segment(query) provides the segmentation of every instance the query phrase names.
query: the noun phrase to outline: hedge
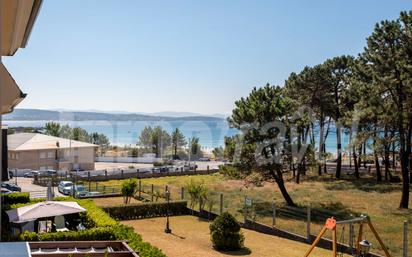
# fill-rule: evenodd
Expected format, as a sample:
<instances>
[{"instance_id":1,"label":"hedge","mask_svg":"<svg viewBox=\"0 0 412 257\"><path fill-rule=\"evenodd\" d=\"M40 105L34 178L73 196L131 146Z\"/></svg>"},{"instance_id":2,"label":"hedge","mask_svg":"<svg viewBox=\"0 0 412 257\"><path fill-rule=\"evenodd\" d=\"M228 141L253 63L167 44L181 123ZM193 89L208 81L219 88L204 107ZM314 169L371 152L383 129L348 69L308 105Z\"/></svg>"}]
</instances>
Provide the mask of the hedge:
<instances>
[{"instance_id":1,"label":"hedge","mask_svg":"<svg viewBox=\"0 0 412 257\"><path fill-rule=\"evenodd\" d=\"M123 205L104 207L104 210L113 218L117 220L126 220L146 218L165 216L167 215L167 211L169 210L169 215L184 215L189 213L189 210L187 208L187 201L171 201L168 207L168 202L159 202L151 203L133 204Z\"/></svg>"},{"instance_id":2,"label":"hedge","mask_svg":"<svg viewBox=\"0 0 412 257\"><path fill-rule=\"evenodd\" d=\"M87 230L79 231L57 232L52 233L38 234L34 232L26 232L20 235L19 239L25 241L80 241L103 240L126 240L131 248L137 252L138 252L140 257L166 257L161 250L143 241L142 237L134 232L134 228L120 224L114 220L105 212L101 208L97 207L91 199L74 199L70 197L62 197L60 198L54 198L54 200L61 201L75 201L87 210L86 212L81 214ZM13 208L20 207L38 202L37 200L29 203L14 204Z\"/></svg>"},{"instance_id":3,"label":"hedge","mask_svg":"<svg viewBox=\"0 0 412 257\"><path fill-rule=\"evenodd\" d=\"M16 193L5 194L7 195L2 195L3 200L3 204L6 205L21 204L30 203L30 194L26 192L14 192Z\"/></svg>"}]
</instances>

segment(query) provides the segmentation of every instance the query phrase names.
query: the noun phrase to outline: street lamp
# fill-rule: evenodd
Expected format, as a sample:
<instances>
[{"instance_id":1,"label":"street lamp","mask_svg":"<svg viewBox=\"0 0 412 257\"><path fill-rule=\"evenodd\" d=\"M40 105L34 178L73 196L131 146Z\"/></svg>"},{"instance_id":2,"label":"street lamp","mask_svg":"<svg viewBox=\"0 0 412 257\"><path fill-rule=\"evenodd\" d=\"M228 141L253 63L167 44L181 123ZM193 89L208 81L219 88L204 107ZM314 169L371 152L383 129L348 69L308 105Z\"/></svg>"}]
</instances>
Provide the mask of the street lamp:
<instances>
[{"instance_id":1,"label":"street lamp","mask_svg":"<svg viewBox=\"0 0 412 257\"><path fill-rule=\"evenodd\" d=\"M365 239L363 240L359 243L360 249L359 247L360 251L360 256L364 257L368 256L370 249L372 245L368 240Z\"/></svg>"},{"instance_id":2,"label":"street lamp","mask_svg":"<svg viewBox=\"0 0 412 257\"><path fill-rule=\"evenodd\" d=\"M166 214L167 219L166 224L165 233L170 233L172 232L169 226L169 212L170 198L170 194L169 190L166 190L165 195L166 195L167 205L167 210Z\"/></svg>"}]
</instances>

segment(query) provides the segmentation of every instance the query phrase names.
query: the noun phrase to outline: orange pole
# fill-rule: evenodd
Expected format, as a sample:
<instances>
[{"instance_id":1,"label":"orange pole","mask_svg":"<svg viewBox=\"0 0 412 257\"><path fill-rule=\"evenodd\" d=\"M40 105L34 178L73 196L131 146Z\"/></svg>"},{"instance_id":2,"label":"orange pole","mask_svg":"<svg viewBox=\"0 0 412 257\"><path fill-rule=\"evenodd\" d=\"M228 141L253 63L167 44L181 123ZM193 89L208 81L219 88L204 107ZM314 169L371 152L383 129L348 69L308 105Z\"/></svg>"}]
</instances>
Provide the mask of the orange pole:
<instances>
[{"instance_id":1,"label":"orange pole","mask_svg":"<svg viewBox=\"0 0 412 257\"><path fill-rule=\"evenodd\" d=\"M372 224L368 218L368 221L367 221L370 228L373 233L380 244L381 247L385 253L386 257L391 257L391 256L388 251L383 242L379 236L377 232Z\"/></svg>"},{"instance_id":2,"label":"orange pole","mask_svg":"<svg viewBox=\"0 0 412 257\"><path fill-rule=\"evenodd\" d=\"M327 228L328 227L324 226L313 243L312 244L311 246L307 251L304 256L304 257L308 257L309 255L313 250L324 234L326 232Z\"/></svg>"},{"instance_id":3,"label":"orange pole","mask_svg":"<svg viewBox=\"0 0 412 257\"><path fill-rule=\"evenodd\" d=\"M337 257L337 239L336 230L336 226L333 230L333 257Z\"/></svg>"}]
</instances>

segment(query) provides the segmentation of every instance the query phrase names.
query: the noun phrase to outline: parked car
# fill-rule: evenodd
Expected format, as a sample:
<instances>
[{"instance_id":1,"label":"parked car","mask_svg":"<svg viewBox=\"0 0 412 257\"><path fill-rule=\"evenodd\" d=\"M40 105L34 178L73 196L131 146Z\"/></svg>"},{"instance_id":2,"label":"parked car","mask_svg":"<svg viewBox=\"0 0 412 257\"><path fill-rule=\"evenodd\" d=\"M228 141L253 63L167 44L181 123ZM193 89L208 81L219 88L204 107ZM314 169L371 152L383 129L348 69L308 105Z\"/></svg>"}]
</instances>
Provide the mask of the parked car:
<instances>
[{"instance_id":1,"label":"parked car","mask_svg":"<svg viewBox=\"0 0 412 257\"><path fill-rule=\"evenodd\" d=\"M27 178L34 178L34 177L39 175L39 171L31 171L24 173L24 174L23 176Z\"/></svg>"},{"instance_id":2,"label":"parked car","mask_svg":"<svg viewBox=\"0 0 412 257\"><path fill-rule=\"evenodd\" d=\"M21 188L18 186L10 183L4 182L1 184L1 188L5 188L13 192L21 192Z\"/></svg>"},{"instance_id":3,"label":"parked car","mask_svg":"<svg viewBox=\"0 0 412 257\"><path fill-rule=\"evenodd\" d=\"M73 183L70 181L61 181L58 186L58 191L63 194L65 195L69 195L72 191L73 189Z\"/></svg>"},{"instance_id":4,"label":"parked car","mask_svg":"<svg viewBox=\"0 0 412 257\"><path fill-rule=\"evenodd\" d=\"M1 187L1 195L5 195L8 194L13 193L13 192L5 188Z\"/></svg>"},{"instance_id":5,"label":"parked car","mask_svg":"<svg viewBox=\"0 0 412 257\"><path fill-rule=\"evenodd\" d=\"M44 171L40 171L39 174L42 175L47 176L51 176L57 174L57 171L55 170L42 170Z\"/></svg>"},{"instance_id":6,"label":"parked car","mask_svg":"<svg viewBox=\"0 0 412 257\"><path fill-rule=\"evenodd\" d=\"M85 197L90 197L102 195L102 193L100 192L95 191L91 192L87 192L85 195Z\"/></svg>"},{"instance_id":7,"label":"parked car","mask_svg":"<svg viewBox=\"0 0 412 257\"><path fill-rule=\"evenodd\" d=\"M76 196L80 196L81 197L86 196L88 192L84 186L82 185L76 185L75 188ZM71 190L71 195L73 195L73 190Z\"/></svg>"}]
</instances>

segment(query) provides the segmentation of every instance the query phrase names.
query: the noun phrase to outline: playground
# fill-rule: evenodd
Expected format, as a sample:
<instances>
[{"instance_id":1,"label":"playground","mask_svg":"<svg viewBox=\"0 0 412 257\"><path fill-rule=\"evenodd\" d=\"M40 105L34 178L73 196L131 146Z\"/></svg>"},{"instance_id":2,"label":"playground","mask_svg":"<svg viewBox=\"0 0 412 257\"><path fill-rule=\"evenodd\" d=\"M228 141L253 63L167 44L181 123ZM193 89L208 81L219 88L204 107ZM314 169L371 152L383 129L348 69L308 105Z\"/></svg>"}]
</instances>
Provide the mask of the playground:
<instances>
[{"instance_id":1,"label":"playground","mask_svg":"<svg viewBox=\"0 0 412 257\"><path fill-rule=\"evenodd\" d=\"M209 257L239 256L262 257L277 257L294 256L299 257L303 256L310 246L306 244L293 241L274 236L268 235L250 230L242 229L245 239L245 249L233 252L220 252L213 249L211 245L209 231L209 222L193 216L176 216L171 218L170 223L173 234L168 234L164 233L166 218L158 218L124 221L122 223L133 227L137 233L141 234L146 241L159 248L169 257L198 257L196 256ZM328 257L332 256L332 252L324 249L316 248L312 252L311 257ZM342 255L346 257L350 255Z\"/></svg>"}]
</instances>

